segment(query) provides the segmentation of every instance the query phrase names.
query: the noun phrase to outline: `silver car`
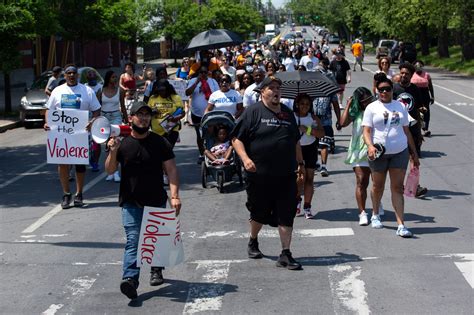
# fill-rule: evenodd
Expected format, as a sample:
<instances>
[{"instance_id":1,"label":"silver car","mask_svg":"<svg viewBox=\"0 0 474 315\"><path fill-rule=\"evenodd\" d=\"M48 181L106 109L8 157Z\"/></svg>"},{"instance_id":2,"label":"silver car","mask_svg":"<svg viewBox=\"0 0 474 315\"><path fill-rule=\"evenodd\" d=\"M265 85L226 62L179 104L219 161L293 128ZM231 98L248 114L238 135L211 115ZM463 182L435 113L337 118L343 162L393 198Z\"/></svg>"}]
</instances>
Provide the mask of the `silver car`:
<instances>
[{"instance_id":1,"label":"silver car","mask_svg":"<svg viewBox=\"0 0 474 315\"><path fill-rule=\"evenodd\" d=\"M33 83L30 88L26 90L26 94L21 98L20 105L20 119L26 128L31 127L36 123L43 123L46 107L45 107L48 97L44 92L47 82L52 75L52 71L46 71L41 74ZM104 80L97 70L91 67L78 67L79 81L83 84L87 82L87 74L89 70L95 71L97 76L97 82L103 85ZM65 80L61 80L58 85L65 83ZM59 76L62 77L63 73Z\"/></svg>"}]
</instances>

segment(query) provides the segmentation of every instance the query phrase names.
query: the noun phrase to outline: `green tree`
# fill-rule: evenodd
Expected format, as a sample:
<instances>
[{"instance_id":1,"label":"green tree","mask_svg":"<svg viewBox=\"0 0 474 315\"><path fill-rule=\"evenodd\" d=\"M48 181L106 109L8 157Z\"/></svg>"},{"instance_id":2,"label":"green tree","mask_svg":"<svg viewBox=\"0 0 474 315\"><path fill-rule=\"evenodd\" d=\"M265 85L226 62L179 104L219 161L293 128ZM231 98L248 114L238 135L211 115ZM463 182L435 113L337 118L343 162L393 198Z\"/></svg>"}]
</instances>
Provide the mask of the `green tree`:
<instances>
[{"instance_id":1,"label":"green tree","mask_svg":"<svg viewBox=\"0 0 474 315\"><path fill-rule=\"evenodd\" d=\"M53 33L57 26L55 22L55 12L51 8L48 1L20 0L22 1L5 1L0 7L0 39L2 44L0 46L0 71L4 73L5 95L5 112L11 112L11 98L10 73L21 65L21 56L18 47L19 43L23 40L33 39L38 35L49 33ZM50 23L45 22L51 19Z\"/></svg>"}]
</instances>

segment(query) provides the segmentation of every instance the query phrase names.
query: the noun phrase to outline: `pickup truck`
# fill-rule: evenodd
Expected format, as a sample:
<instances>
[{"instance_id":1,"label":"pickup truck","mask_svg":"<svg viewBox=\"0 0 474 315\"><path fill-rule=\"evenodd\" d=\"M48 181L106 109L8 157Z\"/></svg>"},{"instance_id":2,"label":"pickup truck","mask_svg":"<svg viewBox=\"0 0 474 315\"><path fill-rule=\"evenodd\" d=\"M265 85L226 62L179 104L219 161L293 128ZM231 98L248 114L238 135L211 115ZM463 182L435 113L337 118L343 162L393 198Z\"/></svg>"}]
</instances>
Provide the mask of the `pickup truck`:
<instances>
[{"instance_id":1,"label":"pickup truck","mask_svg":"<svg viewBox=\"0 0 474 315\"><path fill-rule=\"evenodd\" d=\"M389 57L392 61L393 62L398 59L398 42L397 40L385 39L380 39L376 49L376 58L378 59L381 57Z\"/></svg>"}]
</instances>

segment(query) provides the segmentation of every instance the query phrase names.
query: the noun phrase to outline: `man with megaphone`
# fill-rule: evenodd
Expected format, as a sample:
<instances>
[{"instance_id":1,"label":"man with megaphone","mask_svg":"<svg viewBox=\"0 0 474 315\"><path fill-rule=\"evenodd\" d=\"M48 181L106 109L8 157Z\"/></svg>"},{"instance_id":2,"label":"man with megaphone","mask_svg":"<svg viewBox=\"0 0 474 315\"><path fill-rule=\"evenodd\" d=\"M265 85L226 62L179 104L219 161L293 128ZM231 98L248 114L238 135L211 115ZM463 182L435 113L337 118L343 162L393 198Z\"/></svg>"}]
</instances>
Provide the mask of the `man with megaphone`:
<instances>
[{"instance_id":1,"label":"man with megaphone","mask_svg":"<svg viewBox=\"0 0 474 315\"><path fill-rule=\"evenodd\" d=\"M131 135L120 141L118 137L111 137L108 142L109 154L105 163L105 167L108 174L115 172L120 162L122 176L120 184L119 202L122 209L122 219L127 238L123 262L123 272L122 281L120 286L121 292L131 299L136 298L139 279L140 270L137 266L137 252L144 206L159 207L165 208L168 198L167 193L164 188L163 179L163 168L167 172L169 180L170 194L169 198L171 207L176 209L176 215L180 213L181 205L179 194L179 179L175 161L175 157L169 142L159 135L149 131L152 117L152 110L145 102L137 101L131 104L129 120L132 126ZM154 286L163 284L162 267L152 267L150 285Z\"/></svg>"}]
</instances>

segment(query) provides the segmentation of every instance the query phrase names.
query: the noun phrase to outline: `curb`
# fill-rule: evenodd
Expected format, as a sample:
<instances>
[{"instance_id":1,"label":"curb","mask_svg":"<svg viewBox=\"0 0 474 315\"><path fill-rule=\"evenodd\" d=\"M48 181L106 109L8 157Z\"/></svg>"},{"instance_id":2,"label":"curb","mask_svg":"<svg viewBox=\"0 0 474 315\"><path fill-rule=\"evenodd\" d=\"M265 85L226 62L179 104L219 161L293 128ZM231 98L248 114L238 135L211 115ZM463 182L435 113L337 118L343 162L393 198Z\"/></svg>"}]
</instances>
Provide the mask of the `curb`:
<instances>
[{"instance_id":1,"label":"curb","mask_svg":"<svg viewBox=\"0 0 474 315\"><path fill-rule=\"evenodd\" d=\"M14 121L10 122L0 125L0 133L3 133L7 131L8 130L20 127L22 125L21 121Z\"/></svg>"}]
</instances>

